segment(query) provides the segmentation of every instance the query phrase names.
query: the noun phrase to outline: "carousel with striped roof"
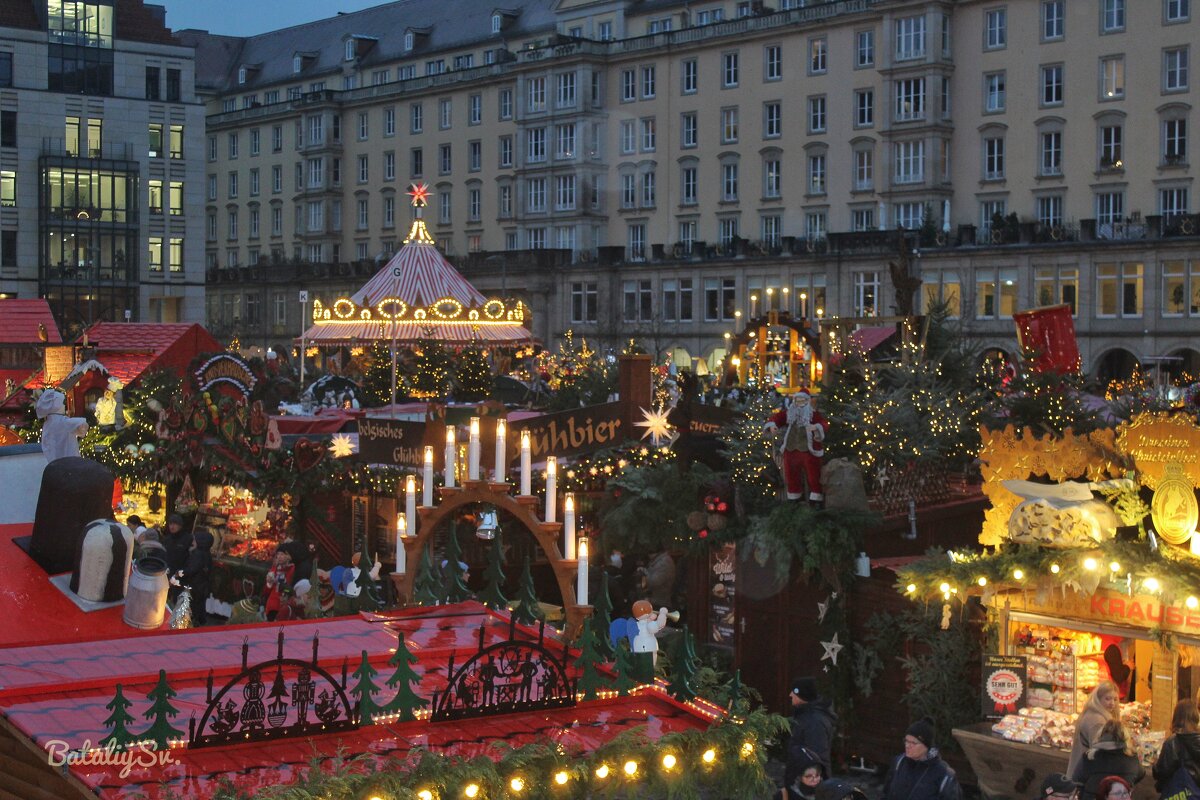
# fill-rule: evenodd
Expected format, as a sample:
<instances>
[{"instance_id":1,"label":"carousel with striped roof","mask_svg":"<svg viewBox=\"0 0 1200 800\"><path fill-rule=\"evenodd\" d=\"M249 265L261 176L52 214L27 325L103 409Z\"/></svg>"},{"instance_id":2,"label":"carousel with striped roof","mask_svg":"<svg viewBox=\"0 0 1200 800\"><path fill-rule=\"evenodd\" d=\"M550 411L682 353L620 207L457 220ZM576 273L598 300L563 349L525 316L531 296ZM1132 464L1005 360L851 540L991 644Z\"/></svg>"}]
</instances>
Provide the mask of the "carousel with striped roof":
<instances>
[{"instance_id":1,"label":"carousel with striped roof","mask_svg":"<svg viewBox=\"0 0 1200 800\"><path fill-rule=\"evenodd\" d=\"M352 296L339 298L329 305L316 301L313 307L312 324L302 339L316 346L345 346L383 340L398 344L416 344L433 339L449 345L516 346L533 342L533 337L525 325L530 310L523 302L500 298L487 298L472 285L439 253L421 215L430 194L424 184L414 184L408 192L414 209L414 221L399 251Z\"/></svg>"}]
</instances>

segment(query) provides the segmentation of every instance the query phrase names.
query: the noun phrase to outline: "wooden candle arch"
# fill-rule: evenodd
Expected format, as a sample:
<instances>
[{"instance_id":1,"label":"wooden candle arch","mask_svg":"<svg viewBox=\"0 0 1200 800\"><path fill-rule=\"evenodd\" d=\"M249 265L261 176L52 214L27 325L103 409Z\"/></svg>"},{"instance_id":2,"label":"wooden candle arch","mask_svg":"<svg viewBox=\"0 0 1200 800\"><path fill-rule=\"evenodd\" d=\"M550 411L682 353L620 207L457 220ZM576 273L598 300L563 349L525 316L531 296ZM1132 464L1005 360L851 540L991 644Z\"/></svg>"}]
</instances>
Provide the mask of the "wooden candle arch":
<instances>
[{"instance_id":1,"label":"wooden candle arch","mask_svg":"<svg viewBox=\"0 0 1200 800\"><path fill-rule=\"evenodd\" d=\"M545 522L534 512L539 500L532 496L514 496L509 494L510 484L468 480L463 486L439 489L439 503L432 507L422 506L417 509L419 523L416 535L405 537L404 544L409 567L405 573L393 573L392 577L399 596L406 602L412 598L421 555L440 525L462 508L474 504L489 504L506 511L530 532L550 561L562 597L566 620L566 636L573 640L581 629L583 621L591 612L591 606L578 605L574 586L577 560L563 558L559 545L562 533L562 522Z\"/></svg>"}]
</instances>

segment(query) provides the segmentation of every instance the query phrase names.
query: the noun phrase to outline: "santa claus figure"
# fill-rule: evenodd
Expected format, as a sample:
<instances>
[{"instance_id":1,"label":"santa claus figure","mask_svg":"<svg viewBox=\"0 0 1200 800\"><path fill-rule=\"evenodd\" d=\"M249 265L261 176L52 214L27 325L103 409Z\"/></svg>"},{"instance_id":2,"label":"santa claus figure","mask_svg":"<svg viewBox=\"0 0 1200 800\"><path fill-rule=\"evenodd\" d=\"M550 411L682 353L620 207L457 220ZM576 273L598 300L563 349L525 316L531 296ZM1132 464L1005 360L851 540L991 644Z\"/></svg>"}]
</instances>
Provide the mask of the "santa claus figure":
<instances>
[{"instance_id":1,"label":"santa claus figure","mask_svg":"<svg viewBox=\"0 0 1200 800\"><path fill-rule=\"evenodd\" d=\"M785 431L780 448L788 501L803 499L806 482L808 489L808 501L817 506L825 499L820 477L821 464L824 453L824 439L830 423L816 408L816 399L805 390L800 390L794 394L790 403L771 417L766 426L767 430L772 432L783 427Z\"/></svg>"}]
</instances>

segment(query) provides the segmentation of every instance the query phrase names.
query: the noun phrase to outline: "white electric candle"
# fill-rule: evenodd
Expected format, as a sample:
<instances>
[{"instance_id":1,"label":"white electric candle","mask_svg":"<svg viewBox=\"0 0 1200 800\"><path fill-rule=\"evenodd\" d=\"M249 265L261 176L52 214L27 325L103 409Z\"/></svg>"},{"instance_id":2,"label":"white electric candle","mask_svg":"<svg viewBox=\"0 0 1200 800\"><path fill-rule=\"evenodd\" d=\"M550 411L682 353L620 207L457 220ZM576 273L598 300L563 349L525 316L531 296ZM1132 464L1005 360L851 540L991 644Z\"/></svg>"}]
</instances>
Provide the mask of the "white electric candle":
<instances>
[{"instance_id":1,"label":"white electric candle","mask_svg":"<svg viewBox=\"0 0 1200 800\"><path fill-rule=\"evenodd\" d=\"M495 466L493 480L498 483L506 482L507 478L506 445L506 425L505 420L501 419L497 421L496 435Z\"/></svg>"},{"instance_id":2,"label":"white electric candle","mask_svg":"<svg viewBox=\"0 0 1200 800\"><path fill-rule=\"evenodd\" d=\"M585 536L579 538L578 543L577 601L578 605L585 606L589 604L588 589L588 551L589 539Z\"/></svg>"},{"instance_id":3,"label":"white electric candle","mask_svg":"<svg viewBox=\"0 0 1200 800\"><path fill-rule=\"evenodd\" d=\"M546 522L555 522L557 518L557 457L551 456L547 458L546 471L545 505L544 518Z\"/></svg>"},{"instance_id":4,"label":"white electric candle","mask_svg":"<svg viewBox=\"0 0 1200 800\"><path fill-rule=\"evenodd\" d=\"M469 425L468 466L468 479L472 481L478 481L480 476L481 443L480 440L480 417L471 417Z\"/></svg>"},{"instance_id":5,"label":"white electric candle","mask_svg":"<svg viewBox=\"0 0 1200 800\"><path fill-rule=\"evenodd\" d=\"M405 481L405 512L407 516L408 523L411 527L408 532L415 533L417 520L416 507L416 477L413 475L407 475Z\"/></svg>"},{"instance_id":6,"label":"white electric candle","mask_svg":"<svg viewBox=\"0 0 1200 800\"><path fill-rule=\"evenodd\" d=\"M564 540L563 555L564 559L570 560L576 558L575 547L575 507L573 494L569 493L565 496L564 509Z\"/></svg>"},{"instance_id":7,"label":"white electric candle","mask_svg":"<svg viewBox=\"0 0 1200 800\"><path fill-rule=\"evenodd\" d=\"M445 486L452 489L455 485L456 451L457 451L456 440L456 432L454 426L448 425L446 431L445 460L444 474L445 480Z\"/></svg>"},{"instance_id":8,"label":"white electric candle","mask_svg":"<svg viewBox=\"0 0 1200 800\"><path fill-rule=\"evenodd\" d=\"M520 496L529 496L532 494L531 487L531 448L530 435L528 430L522 430L521 435L521 443L520 466L521 473L520 478L521 481L520 490Z\"/></svg>"},{"instance_id":9,"label":"white electric candle","mask_svg":"<svg viewBox=\"0 0 1200 800\"><path fill-rule=\"evenodd\" d=\"M398 514L396 544L396 572L402 574L406 572L406 559L405 538L407 535L407 515L403 513Z\"/></svg>"},{"instance_id":10,"label":"white electric candle","mask_svg":"<svg viewBox=\"0 0 1200 800\"><path fill-rule=\"evenodd\" d=\"M426 446L424 450L424 462L422 482L422 505L430 508L433 504L433 474L434 452L433 446Z\"/></svg>"}]
</instances>

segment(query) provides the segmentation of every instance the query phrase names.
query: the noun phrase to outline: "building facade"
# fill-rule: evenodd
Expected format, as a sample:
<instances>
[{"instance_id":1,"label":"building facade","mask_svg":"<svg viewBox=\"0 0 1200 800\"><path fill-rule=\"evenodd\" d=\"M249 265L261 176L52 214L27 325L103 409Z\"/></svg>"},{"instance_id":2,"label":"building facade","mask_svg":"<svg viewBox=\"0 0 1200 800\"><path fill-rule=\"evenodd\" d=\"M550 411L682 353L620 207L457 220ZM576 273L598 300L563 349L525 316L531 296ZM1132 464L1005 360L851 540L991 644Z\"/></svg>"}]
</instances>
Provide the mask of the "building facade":
<instances>
[{"instance_id":1,"label":"building facade","mask_svg":"<svg viewBox=\"0 0 1200 800\"><path fill-rule=\"evenodd\" d=\"M404 1L244 39L181 32L197 48L201 91L208 98L205 255L210 278L209 319L214 327L282 345L302 327L295 289L336 296L351 271L368 273L395 249L408 221L402 192L413 180L430 184L429 228L444 250L482 290L516 293L533 308L535 335L549 342L567 329L612 344L633 335L679 360L719 359L741 320L771 304L811 318L887 316L897 305L889 264L906 255L922 279L916 309L943 299L982 345L1014 352L1013 311L1061 302L1072 306L1086 368L1114 375L1157 356L1179 356L1176 366L1200 373L1200 250L1191 161L1197 90L1188 69L1199 26L1190 0L1139 0L1135 17L1132 0L837 0L825 3L533 0L502 9L477 2Z\"/></svg>"},{"instance_id":2,"label":"building facade","mask_svg":"<svg viewBox=\"0 0 1200 800\"><path fill-rule=\"evenodd\" d=\"M201 321L204 307L202 205L204 108L194 98L193 51L176 41L165 26L161 8L148 8L139 0L13 0L0 5L0 289L7 297L46 297L68 336L99 320Z\"/></svg>"}]
</instances>

